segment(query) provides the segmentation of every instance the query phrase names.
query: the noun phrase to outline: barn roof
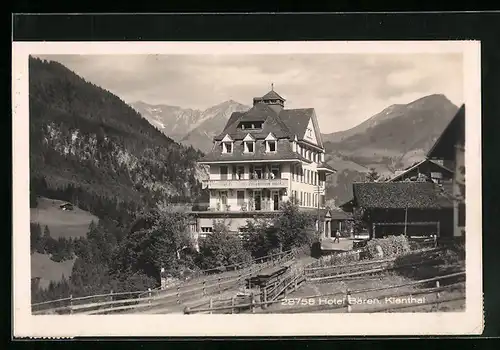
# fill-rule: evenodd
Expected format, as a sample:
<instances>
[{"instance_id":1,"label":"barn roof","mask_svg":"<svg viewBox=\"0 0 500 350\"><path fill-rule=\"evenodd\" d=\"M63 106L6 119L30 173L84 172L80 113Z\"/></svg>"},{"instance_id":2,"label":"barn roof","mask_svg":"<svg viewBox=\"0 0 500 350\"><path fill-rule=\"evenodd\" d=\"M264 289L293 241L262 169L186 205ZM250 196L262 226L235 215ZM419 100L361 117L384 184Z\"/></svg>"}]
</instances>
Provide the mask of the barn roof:
<instances>
[{"instance_id":1,"label":"barn roof","mask_svg":"<svg viewBox=\"0 0 500 350\"><path fill-rule=\"evenodd\" d=\"M399 182L389 183L386 182L382 183L353 183L354 204L358 207L388 209L401 209L405 208L420 209L436 209L453 207L451 193L441 186L433 183L421 182Z\"/></svg>"},{"instance_id":2,"label":"barn roof","mask_svg":"<svg viewBox=\"0 0 500 350\"><path fill-rule=\"evenodd\" d=\"M330 211L330 215L332 220L347 220L352 219L352 215L340 209L331 209Z\"/></svg>"},{"instance_id":3,"label":"barn roof","mask_svg":"<svg viewBox=\"0 0 500 350\"><path fill-rule=\"evenodd\" d=\"M453 171L441 164L440 164L433 160L429 159L425 159L421 161L405 169L405 170L398 174L388 180L387 181L387 182L391 182L396 181L412 171L416 168L422 165L427 162L431 163L435 166L448 173L452 175Z\"/></svg>"},{"instance_id":4,"label":"barn roof","mask_svg":"<svg viewBox=\"0 0 500 350\"><path fill-rule=\"evenodd\" d=\"M462 105L454 117L447 126L443 132L436 141L429 151L426 157L433 159L446 159L452 156L454 152L454 148L457 143L461 143L464 144L465 140L465 105Z\"/></svg>"},{"instance_id":5,"label":"barn roof","mask_svg":"<svg viewBox=\"0 0 500 350\"><path fill-rule=\"evenodd\" d=\"M340 209L334 209L320 208L319 211L321 220L327 217L327 213L329 213L329 217L333 220L347 220L352 219L352 215ZM316 208L300 208L300 211L307 212L311 213L312 214L316 217L318 213L318 209Z\"/></svg>"}]
</instances>

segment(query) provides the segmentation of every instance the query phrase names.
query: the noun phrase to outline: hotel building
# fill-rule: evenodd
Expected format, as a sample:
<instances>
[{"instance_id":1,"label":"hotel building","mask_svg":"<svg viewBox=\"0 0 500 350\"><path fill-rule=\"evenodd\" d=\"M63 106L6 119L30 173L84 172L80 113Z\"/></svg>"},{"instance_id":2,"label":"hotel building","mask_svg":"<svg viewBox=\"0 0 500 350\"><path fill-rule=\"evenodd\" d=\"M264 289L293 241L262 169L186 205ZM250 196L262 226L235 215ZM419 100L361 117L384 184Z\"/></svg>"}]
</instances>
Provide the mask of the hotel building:
<instances>
[{"instance_id":1,"label":"hotel building","mask_svg":"<svg viewBox=\"0 0 500 350\"><path fill-rule=\"evenodd\" d=\"M196 218L191 230L204 235L212 230L214 220L224 219L230 230L236 232L251 218L271 216L279 210L282 203L293 198L302 210L309 210L319 214L321 222L319 226L321 231L329 229L328 216L324 209L326 177L336 171L325 163L325 152L316 115L314 108L292 109L285 109L285 99L272 89L262 97L254 97L252 108L245 112L235 112L231 115L224 128L214 139L212 150L198 163L209 166L209 179L203 183L210 193L209 207L207 211L192 212Z\"/></svg>"}]
</instances>

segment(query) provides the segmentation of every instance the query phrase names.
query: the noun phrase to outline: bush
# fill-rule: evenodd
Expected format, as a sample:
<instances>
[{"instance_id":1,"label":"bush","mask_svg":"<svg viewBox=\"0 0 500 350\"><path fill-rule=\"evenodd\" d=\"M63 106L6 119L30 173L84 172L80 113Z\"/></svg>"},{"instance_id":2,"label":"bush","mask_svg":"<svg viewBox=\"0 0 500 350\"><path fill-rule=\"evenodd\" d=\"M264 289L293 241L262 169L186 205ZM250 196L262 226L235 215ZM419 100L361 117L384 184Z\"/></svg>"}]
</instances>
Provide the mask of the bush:
<instances>
[{"instance_id":1,"label":"bush","mask_svg":"<svg viewBox=\"0 0 500 350\"><path fill-rule=\"evenodd\" d=\"M409 253L411 251L410 247L410 243L405 235L400 235L398 236L391 236L384 238L373 239L369 241L366 246L369 258L377 258L378 256L377 246L380 246L382 250L384 258L394 257Z\"/></svg>"},{"instance_id":2,"label":"bush","mask_svg":"<svg viewBox=\"0 0 500 350\"><path fill-rule=\"evenodd\" d=\"M113 277L115 278L111 281L110 286L114 292L121 293L119 292L138 291L144 291L150 288L154 288L157 286L157 282L155 278L151 277L139 272L126 271L126 272L119 273L121 274ZM127 298L130 296L126 295L124 296Z\"/></svg>"},{"instance_id":3,"label":"bush","mask_svg":"<svg viewBox=\"0 0 500 350\"><path fill-rule=\"evenodd\" d=\"M245 265L250 264L252 259L249 251L244 248L242 240L236 235L231 233L223 223L216 223L214 226L213 231L203 242L200 247L199 263L202 269L215 269L217 268L224 269L225 266L239 264Z\"/></svg>"},{"instance_id":4,"label":"bush","mask_svg":"<svg viewBox=\"0 0 500 350\"><path fill-rule=\"evenodd\" d=\"M361 254L356 252L349 252L345 253L337 253L324 256L320 257L319 260L310 265L312 266L310 267L332 266L349 264L361 260Z\"/></svg>"},{"instance_id":5,"label":"bush","mask_svg":"<svg viewBox=\"0 0 500 350\"><path fill-rule=\"evenodd\" d=\"M301 211L297 205L289 201L281 204L281 209L276 216L269 220L255 221L248 221L245 230L245 248L250 251L255 258L266 256L275 252L285 251L298 247L311 246L316 238L316 232L314 228L315 217L309 213Z\"/></svg>"},{"instance_id":6,"label":"bush","mask_svg":"<svg viewBox=\"0 0 500 350\"><path fill-rule=\"evenodd\" d=\"M465 267L465 262L458 252L451 249L437 250L431 250L417 251L397 257L394 263L395 267L398 267L397 274L410 278L419 280L434 277L440 275L444 275L462 271ZM459 275L456 279L453 278L444 280L440 283L444 284L453 283L464 278Z\"/></svg>"}]
</instances>

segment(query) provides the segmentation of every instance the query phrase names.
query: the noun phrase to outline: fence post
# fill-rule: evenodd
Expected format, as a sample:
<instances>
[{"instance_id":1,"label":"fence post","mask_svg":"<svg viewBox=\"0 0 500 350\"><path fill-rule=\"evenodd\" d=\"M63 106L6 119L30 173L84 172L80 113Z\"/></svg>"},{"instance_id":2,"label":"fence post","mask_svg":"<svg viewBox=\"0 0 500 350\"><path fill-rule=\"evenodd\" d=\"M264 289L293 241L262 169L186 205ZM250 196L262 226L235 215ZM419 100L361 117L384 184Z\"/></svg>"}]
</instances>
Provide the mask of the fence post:
<instances>
[{"instance_id":1,"label":"fence post","mask_svg":"<svg viewBox=\"0 0 500 350\"><path fill-rule=\"evenodd\" d=\"M235 299L236 296L233 296L231 299L231 314L233 314L234 313Z\"/></svg>"},{"instance_id":2,"label":"fence post","mask_svg":"<svg viewBox=\"0 0 500 350\"><path fill-rule=\"evenodd\" d=\"M180 286L177 286L177 303L180 304Z\"/></svg>"},{"instance_id":3,"label":"fence post","mask_svg":"<svg viewBox=\"0 0 500 350\"><path fill-rule=\"evenodd\" d=\"M252 290L251 299L251 312L254 313L255 313L255 294Z\"/></svg>"},{"instance_id":4,"label":"fence post","mask_svg":"<svg viewBox=\"0 0 500 350\"><path fill-rule=\"evenodd\" d=\"M222 293L221 288L220 282L221 278L222 277L218 277L218 286L219 294L221 294Z\"/></svg>"},{"instance_id":5,"label":"fence post","mask_svg":"<svg viewBox=\"0 0 500 350\"><path fill-rule=\"evenodd\" d=\"M202 289L203 296L206 296L206 280L204 280L203 283L203 291Z\"/></svg>"},{"instance_id":6,"label":"fence post","mask_svg":"<svg viewBox=\"0 0 500 350\"><path fill-rule=\"evenodd\" d=\"M148 303L151 304L151 299L150 299L152 295L151 290L151 288L148 288L148 299L149 297Z\"/></svg>"},{"instance_id":7,"label":"fence post","mask_svg":"<svg viewBox=\"0 0 500 350\"><path fill-rule=\"evenodd\" d=\"M347 311L347 313L351 313L352 309L351 303L350 301L351 295L351 291L348 289L347 288L346 295Z\"/></svg>"},{"instance_id":8,"label":"fence post","mask_svg":"<svg viewBox=\"0 0 500 350\"><path fill-rule=\"evenodd\" d=\"M113 290L111 290L110 293L110 300L113 301Z\"/></svg>"},{"instance_id":9,"label":"fence post","mask_svg":"<svg viewBox=\"0 0 500 350\"><path fill-rule=\"evenodd\" d=\"M210 308L209 314L212 314L213 303L213 299L211 296L209 303L209 310Z\"/></svg>"},{"instance_id":10,"label":"fence post","mask_svg":"<svg viewBox=\"0 0 500 350\"><path fill-rule=\"evenodd\" d=\"M437 291L436 296L436 311L439 311L439 307L440 293L441 292ZM440 282L438 281L436 281L436 288L439 288L440 286Z\"/></svg>"},{"instance_id":11,"label":"fence post","mask_svg":"<svg viewBox=\"0 0 500 350\"><path fill-rule=\"evenodd\" d=\"M73 307L72 303L73 305L72 298L73 300L72 295L71 293L69 303L69 311L71 315L73 312L72 305Z\"/></svg>"}]
</instances>

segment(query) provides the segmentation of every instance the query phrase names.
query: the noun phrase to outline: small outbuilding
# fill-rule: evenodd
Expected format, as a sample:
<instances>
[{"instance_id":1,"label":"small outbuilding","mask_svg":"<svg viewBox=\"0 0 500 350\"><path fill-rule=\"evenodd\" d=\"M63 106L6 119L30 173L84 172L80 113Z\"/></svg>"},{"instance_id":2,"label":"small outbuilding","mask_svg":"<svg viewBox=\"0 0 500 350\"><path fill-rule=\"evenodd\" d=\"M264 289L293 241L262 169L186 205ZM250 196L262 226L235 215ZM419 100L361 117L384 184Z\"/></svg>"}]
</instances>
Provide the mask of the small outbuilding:
<instances>
[{"instance_id":1,"label":"small outbuilding","mask_svg":"<svg viewBox=\"0 0 500 350\"><path fill-rule=\"evenodd\" d=\"M64 211L71 211L75 208L74 207L71 203L65 203L60 205L60 209Z\"/></svg>"},{"instance_id":2,"label":"small outbuilding","mask_svg":"<svg viewBox=\"0 0 500 350\"><path fill-rule=\"evenodd\" d=\"M353 190L354 198L350 203L355 217L366 223L371 238L403 234L410 236L434 236L441 237L453 235L453 200L451 187L427 182L386 182L382 183L353 183Z\"/></svg>"}]
</instances>

